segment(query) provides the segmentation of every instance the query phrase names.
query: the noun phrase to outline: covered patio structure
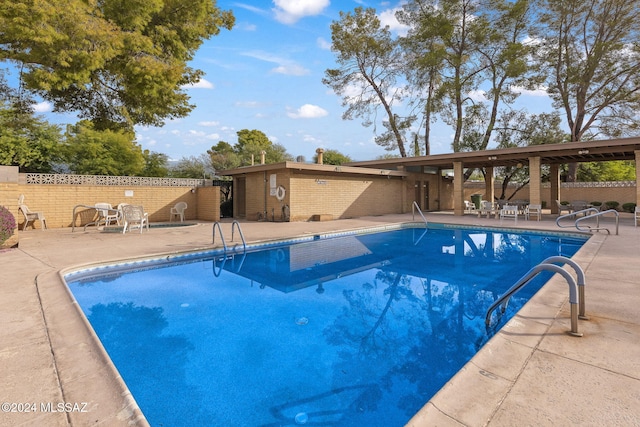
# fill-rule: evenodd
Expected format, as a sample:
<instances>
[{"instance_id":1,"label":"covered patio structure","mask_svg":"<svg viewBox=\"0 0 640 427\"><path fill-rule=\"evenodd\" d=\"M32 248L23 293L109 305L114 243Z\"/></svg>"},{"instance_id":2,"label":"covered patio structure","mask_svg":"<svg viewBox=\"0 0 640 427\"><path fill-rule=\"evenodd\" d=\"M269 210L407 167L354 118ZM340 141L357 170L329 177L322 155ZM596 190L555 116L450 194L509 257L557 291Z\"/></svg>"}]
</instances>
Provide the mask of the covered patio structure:
<instances>
[{"instance_id":1,"label":"covered patio structure","mask_svg":"<svg viewBox=\"0 0 640 427\"><path fill-rule=\"evenodd\" d=\"M462 216L465 210L463 185L465 168L484 168L485 172L486 197L494 201L494 168L505 166L528 166L530 177L530 204L541 204L542 165L550 165L551 200L560 200L560 165L568 163L596 162L620 160L635 160L636 178L636 204L640 204L640 189L638 185L640 178L640 137L629 138L528 146L513 148L443 154L367 161L351 163L350 166L357 166L400 170L410 172L425 172L429 170L453 170L454 186L454 214ZM551 213L558 213L557 206L551 203Z\"/></svg>"}]
</instances>

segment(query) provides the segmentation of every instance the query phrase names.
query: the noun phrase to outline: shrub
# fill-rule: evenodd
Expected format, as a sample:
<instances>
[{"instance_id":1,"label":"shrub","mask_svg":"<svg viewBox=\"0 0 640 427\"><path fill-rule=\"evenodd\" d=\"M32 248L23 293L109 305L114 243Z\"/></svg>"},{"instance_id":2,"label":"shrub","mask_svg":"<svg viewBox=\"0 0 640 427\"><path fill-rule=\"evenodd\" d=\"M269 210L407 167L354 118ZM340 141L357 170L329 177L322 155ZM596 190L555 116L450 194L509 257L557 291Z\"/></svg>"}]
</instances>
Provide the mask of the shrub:
<instances>
[{"instance_id":1,"label":"shrub","mask_svg":"<svg viewBox=\"0 0 640 427\"><path fill-rule=\"evenodd\" d=\"M0 206L0 245L2 244L12 236L17 226L15 219L12 213L7 209L3 206Z\"/></svg>"},{"instance_id":2,"label":"shrub","mask_svg":"<svg viewBox=\"0 0 640 427\"><path fill-rule=\"evenodd\" d=\"M594 201L590 202L591 205L595 207L600 207L602 204L602 202L598 201Z\"/></svg>"},{"instance_id":3,"label":"shrub","mask_svg":"<svg viewBox=\"0 0 640 427\"><path fill-rule=\"evenodd\" d=\"M631 203L624 203L622 206L622 208L624 212L633 213L635 209L636 205L636 203L635 203L629 202Z\"/></svg>"},{"instance_id":4,"label":"shrub","mask_svg":"<svg viewBox=\"0 0 640 427\"><path fill-rule=\"evenodd\" d=\"M617 210L618 206L619 206L619 202L615 201L607 201L604 203L608 209L613 209Z\"/></svg>"}]
</instances>

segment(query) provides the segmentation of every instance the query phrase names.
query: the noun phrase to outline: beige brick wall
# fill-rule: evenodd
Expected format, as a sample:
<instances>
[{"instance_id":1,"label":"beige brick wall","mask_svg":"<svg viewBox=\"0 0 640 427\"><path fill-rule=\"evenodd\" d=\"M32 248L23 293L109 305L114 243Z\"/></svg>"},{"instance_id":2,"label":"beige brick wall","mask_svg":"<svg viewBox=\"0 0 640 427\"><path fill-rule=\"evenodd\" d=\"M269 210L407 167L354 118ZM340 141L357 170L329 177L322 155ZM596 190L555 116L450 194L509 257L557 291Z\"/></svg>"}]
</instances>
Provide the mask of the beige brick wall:
<instances>
[{"instance_id":1,"label":"beige brick wall","mask_svg":"<svg viewBox=\"0 0 640 427\"><path fill-rule=\"evenodd\" d=\"M22 193L25 197L25 204L33 211L40 211L44 213L49 228L71 227L74 207L81 205L91 206L101 202L109 203L115 207L120 203L142 205L149 216L151 222L161 222L168 221L170 217L170 208L180 201L186 202L188 207L185 213L185 220L194 220L215 221L220 219L220 212L219 208L221 196L219 187L200 187L193 190L189 187L165 187L68 185L25 184L0 182L0 204L8 208L14 215L20 227L23 223L23 216L18 210L18 198ZM76 210L75 226L79 226L92 221L96 210L80 208ZM34 228L41 228L41 224L37 220Z\"/></svg>"},{"instance_id":2,"label":"beige brick wall","mask_svg":"<svg viewBox=\"0 0 640 427\"><path fill-rule=\"evenodd\" d=\"M589 202L596 201L604 202L609 201L619 201L620 207L625 203L637 203L636 198L636 186L610 186L608 183L601 186L569 187L561 185L560 192L560 197L561 201L566 201L581 200ZM485 190L484 184L472 183L465 184L465 200L470 200L472 194L482 194L484 199ZM541 189L541 200L549 207L555 201L551 199L551 190L548 185L544 185ZM529 186L526 186L520 190L510 199L515 200L519 199L524 200L530 200L529 190ZM499 197L502 192L501 186L496 184L495 189L496 197ZM509 187L506 193L507 198L513 194L515 187Z\"/></svg>"}]
</instances>

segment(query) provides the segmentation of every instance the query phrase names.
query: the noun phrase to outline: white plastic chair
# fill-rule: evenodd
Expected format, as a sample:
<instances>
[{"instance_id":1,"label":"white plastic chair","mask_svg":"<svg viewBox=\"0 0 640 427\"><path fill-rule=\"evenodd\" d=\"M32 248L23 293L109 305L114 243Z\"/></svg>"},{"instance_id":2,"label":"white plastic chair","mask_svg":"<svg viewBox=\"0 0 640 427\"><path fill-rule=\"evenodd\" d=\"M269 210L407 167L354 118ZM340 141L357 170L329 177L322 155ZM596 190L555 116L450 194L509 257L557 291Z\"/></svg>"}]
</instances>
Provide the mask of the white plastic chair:
<instances>
[{"instance_id":1,"label":"white plastic chair","mask_svg":"<svg viewBox=\"0 0 640 427\"><path fill-rule=\"evenodd\" d=\"M493 215L495 216L496 214L496 210L495 206L492 202L484 200L483 199L480 203L480 209L476 212L478 212L478 216L479 218L485 215L489 218Z\"/></svg>"},{"instance_id":2,"label":"white plastic chair","mask_svg":"<svg viewBox=\"0 0 640 427\"><path fill-rule=\"evenodd\" d=\"M514 205L504 205L502 209L500 211L500 222L502 223L503 219L506 218L514 218L516 224L517 222L519 210L518 206Z\"/></svg>"},{"instance_id":3,"label":"white plastic chair","mask_svg":"<svg viewBox=\"0 0 640 427\"><path fill-rule=\"evenodd\" d=\"M476 207L474 203L466 200L464 201L465 205L465 213L476 213Z\"/></svg>"},{"instance_id":4,"label":"white plastic chair","mask_svg":"<svg viewBox=\"0 0 640 427\"><path fill-rule=\"evenodd\" d=\"M117 224L119 223L119 214L117 210L113 209L111 204L107 203L96 203L95 206L98 214L98 218L96 222L96 226L97 226L104 222L104 226L110 226L112 221Z\"/></svg>"},{"instance_id":5,"label":"white plastic chair","mask_svg":"<svg viewBox=\"0 0 640 427\"><path fill-rule=\"evenodd\" d=\"M170 222L171 222L174 216L178 216L180 218L180 222L184 222L184 212L187 208L187 203L185 202L178 202L175 206L170 209Z\"/></svg>"},{"instance_id":6,"label":"white plastic chair","mask_svg":"<svg viewBox=\"0 0 640 427\"><path fill-rule=\"evenodd\" d=\"M141 235L144 228L149 229L148 213L145 213L142 206L126 205L122 206L123 218L123 234L135 228L139 228Z\"/></svg>"},{"instance_id":7,"label":"white plastic chair","mask_svg":"<svg viewBox=\"0 0 640 427\"><path fill-rule=\"evenodd\" d=\"M35 212L30 210L24 203L24 195L19 195L18 207L20 212L22 212L24 219L24 224L22 230L25 231L29 223L31 223L33 228L35 228L35 221L38 220L41 222L41 230L48 229L45 216L43 212Z\"/></svg>"},{"instance_id":8,"label":"white plastic chair","mask_svg":"<svg viewBox=\"0 0 640 427\"><path fill-rule=\"evenodd\" d=\"M541 218L542 206L539 204L529 204L525 209L525 219L528 220L532 217L530 216L535 216L538 222L539 220L540 222Z\"/></svg>"}]
</instances>

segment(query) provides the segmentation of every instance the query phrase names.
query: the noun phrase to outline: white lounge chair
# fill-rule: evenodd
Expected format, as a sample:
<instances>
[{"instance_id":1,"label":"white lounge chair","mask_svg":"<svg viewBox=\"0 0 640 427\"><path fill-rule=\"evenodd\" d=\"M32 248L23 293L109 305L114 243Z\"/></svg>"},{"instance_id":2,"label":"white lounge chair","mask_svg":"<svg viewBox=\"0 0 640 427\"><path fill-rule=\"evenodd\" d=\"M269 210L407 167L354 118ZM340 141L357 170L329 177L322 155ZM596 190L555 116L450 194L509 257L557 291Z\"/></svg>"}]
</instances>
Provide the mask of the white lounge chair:
<instances>
[{"instance_id":1,"label":"white lounge chair","mask_svg":"<svg viewBox=\"0 0 640 427\"><path fill-rule=\"evenodd\" d=\"M188 206L186 202L178 202L175 206L170 209L170 222L171 222L174 216L178 216L180 218L180 222L184 222L184 212L187 208Z\"/></svg>"},{"instance_id":2,"label":"white lounge chair","mask_svg":"<svg viewBox=\"0 0 640 427\"><path fill-rule=\"evenodd\" d=\"M18 207L20 212L22 212L24 219L24 224L22 230L25 231L30 222L35 230L35 221L38 220L41 222L41 230L48 229L45 216L43 212L35 212L30 210L24 203L24 195L19 195Z\"/></svg>"},{"instance_id":3,"label":"white lounge chair","mask_svg":"<svg viewBox=\"0 0 640 427\"><path fill-rule=\"evenodd\" d=\"M144 212L143 206L124 205L122 209L123 215L122 222L123 220L123 234L135 228L139 228L141 235L144 228L150 229L149 228L148 214Z\"/></svg>"}]
</instances>

